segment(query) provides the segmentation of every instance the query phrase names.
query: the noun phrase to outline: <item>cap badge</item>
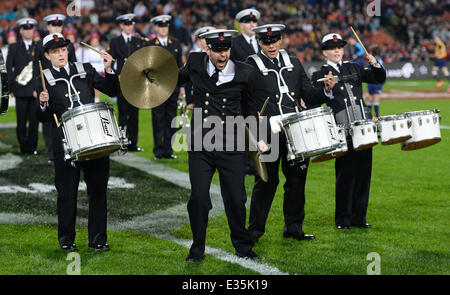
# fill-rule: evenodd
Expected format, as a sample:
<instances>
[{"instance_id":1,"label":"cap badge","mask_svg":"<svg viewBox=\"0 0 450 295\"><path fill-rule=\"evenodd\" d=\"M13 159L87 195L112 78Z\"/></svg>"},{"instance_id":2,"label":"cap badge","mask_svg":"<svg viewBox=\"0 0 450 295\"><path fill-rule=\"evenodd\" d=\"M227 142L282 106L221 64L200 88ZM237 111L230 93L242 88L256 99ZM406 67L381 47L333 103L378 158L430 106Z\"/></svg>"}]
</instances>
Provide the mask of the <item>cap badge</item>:
<instances>
[{"instance_id":1,"label":"cap badge","mask_svg":"<svg viewBox=\"0 0 450 295\"><path fill-rule=\"evenodd\" d=\"M267 28L267 36L272 36L272 28L268 27L270 28Z\"/></svg>"},{"instance_id":2,"label":"cap badge","mask_svg":"<svg viewBox=\"0 0 450 295\"><path fill-rule=\"evenodd\" d=\"M53 38L55 42L59 42L59 38L58 35L54 34L53 37Z\"/></svg>"},{"instance_id":3,"label":"cap badge","mask_svg":"<svg viewBox=\"0 0 450 295\"><path fill-rule=\"evenodd\" d=\"M224 35L224 33L222 32L220 33L219 34L219 39L220 41L224 41L225 40Z\"/></svg>"},{"instance_id":4,"label":"cap badge","mask_svg":"<svg viewBox=\"0 0 450 295\"><path fill-rule=\"evenodd\" d=\"M337 36L335 35L333 35L333 40L334 42L338 42Z\"/></svg>"}]
</instances>

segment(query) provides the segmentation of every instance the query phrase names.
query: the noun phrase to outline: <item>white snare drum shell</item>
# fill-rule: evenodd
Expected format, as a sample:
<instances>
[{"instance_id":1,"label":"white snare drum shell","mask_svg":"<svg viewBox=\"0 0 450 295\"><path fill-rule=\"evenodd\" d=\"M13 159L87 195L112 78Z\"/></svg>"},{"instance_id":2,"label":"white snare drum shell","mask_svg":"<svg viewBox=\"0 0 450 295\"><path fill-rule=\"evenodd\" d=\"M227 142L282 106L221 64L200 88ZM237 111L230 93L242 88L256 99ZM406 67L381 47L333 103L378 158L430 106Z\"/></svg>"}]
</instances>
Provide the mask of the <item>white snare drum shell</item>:
<instances>
[{"instance_id":1,"label":"white snare drum shell","mask_svg":"<svg viewBox=\"0 0 450 295\"><path fill-rule=\"evenodd\" d=\"M352 139L353 148L357 151L369 148L377 144L378 144L378 138L376 126L375 122L371 121L356 121L351 123L350 132Z\"/></svg>"},{"instance_id":2,"label":"white snare drum shell","mask_svg":"<svg viewBox=\"0 0 450 295\"><path fill-rule=\"evenodd\" d=\"M118 150L121 146L120 137L112 106L104 103L97 103L81 106L70 110L63 114L62 119L62 126L70 152L70 157L75 160L80 160L78 161L93 159L107 155Z\"/></svg>"},{"instance_id":3,"label":"white snare drum shell","mask_svg":"<svg viewBox=\"0 0 450 295\"><path fill-rule=\"evenodd\" d=\"M412 128L412 137L402 143L402 150L414 150L430 146L437 143L441 141L439 110L431 110L429 111L423 111L407 113L411 120Z\"/></svg>"},{"instance_id":4,"label":"white snare drum shell","mask_svg":"<svg viewBox=\"0 0 450 295\"><path fill-rule=\"evenodd\" d=\"M387 145L399 143L411 138L412 137L411 120L404 115L400 114L401 115L384 116L380 117L378 123L380 131L381 142L383 145Z\"/></svg>"}]
</instances>

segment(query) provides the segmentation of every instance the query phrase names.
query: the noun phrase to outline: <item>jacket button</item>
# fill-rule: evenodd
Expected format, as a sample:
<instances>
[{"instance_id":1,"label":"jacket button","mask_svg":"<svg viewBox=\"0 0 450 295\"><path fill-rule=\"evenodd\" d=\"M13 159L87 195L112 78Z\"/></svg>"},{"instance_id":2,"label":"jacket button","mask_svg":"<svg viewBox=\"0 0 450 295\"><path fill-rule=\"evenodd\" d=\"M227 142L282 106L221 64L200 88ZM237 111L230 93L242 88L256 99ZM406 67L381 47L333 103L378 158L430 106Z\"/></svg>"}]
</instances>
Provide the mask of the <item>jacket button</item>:
<instances>
[{"instance_id":1,"label":"jacket button","mask_svg":"<svg viewBox=\"0 0 450 295\"><path fill-rule=\"evenodd\" d=\"M208 93L206 93L206 97L209 97L211 95Z\"/></svg>"},{"instance_id":2,"label":"jacket button","mask_svg":"<svg viewBox=\"0 0 450 295\"><path fill-rule=\"evenodd\" d=\"M223 102L226 103L227 99L225 98L223 98Z\"/></svg>"},{"instance_id":3,"label":"jacket button","mask_svg":"<svg viewBox=\"0 0 450 295\"><path fill-rule=\"evenodd\" d=\"M224 121L222 119L221 124L224 124Z\"/></svg>"},{"instance_id":4,"label":"jacket button","mask_svg":"<svg viewBox=\"0 0 450 295\"><path fill-rule=\"evenodd\" d=\"M205 105L209 105L209 101L205 101Z\"/></svg>"},{"instance_id":5,"label":"jacket button","mask_svg":"<svg viewBox=\"0 0 450 295\"><path fill-rule=\"evenodd\" d=\"M295 94L295 92L291 92L291 96L294 96Z\"/></svg>"},{"instance_id":6,"label":"jacket button","mask_svg":"<svg viewBox=\"0 0 450 295\"><path fill-rule=\"evenodd\" d=\"M207 118L204 118L203 121L206 122L207 122Z\"/></svg>"},{"instance_id":7,"label":"jacket button","mask_svg":"<svg viewBox=\"0 0 450 295\"><path fill-rule=\"evenodd\" d=\"M222 109L225 109L227 107L224 105L222 105Z\"/></svg>"},{"instance_id":8,"label":"jacket button","mask_svg":"<svg viewBox=\"0 0 450 295\"><path fill-rule=\"evenodd\" d=\"M353 85L350 85L351 88L353 88Z\"/></svg>"},{"instance_id":9,"label":"jacket button","mask_svg":"<svg viewBox=\"0 0 450 295\"><path fill-rule=\"evenodd\" d=\"M205 108L204 113L207 114L208 112L207 108L206 110Z\"/></svg>"},{"instance_id":10,"label":"jacket button","mask_svg":"<svg viewBox=\"0 0 450 295\"><path fill-rule=\"evenodd\" d=\"M342 90L343 92L344 88L343 85L342 87L341 85L340 90Z\"/></svg>"}]
</instances>

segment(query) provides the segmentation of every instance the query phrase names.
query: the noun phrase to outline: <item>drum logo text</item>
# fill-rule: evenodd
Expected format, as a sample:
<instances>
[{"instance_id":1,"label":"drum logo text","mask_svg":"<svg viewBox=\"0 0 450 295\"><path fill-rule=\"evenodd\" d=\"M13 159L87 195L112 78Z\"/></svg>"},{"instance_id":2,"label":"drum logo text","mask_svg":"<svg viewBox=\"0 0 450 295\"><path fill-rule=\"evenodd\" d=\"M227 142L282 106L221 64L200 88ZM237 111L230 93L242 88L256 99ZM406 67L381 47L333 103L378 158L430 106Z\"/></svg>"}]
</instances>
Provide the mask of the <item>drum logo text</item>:
<instances>
[{"instance_id":1,"label":"drum logo text","mask_svg":"<svg viewBox=\"0 0 450 295\"><path fill-rule=\"evenodd\" d=\"M107 118L105 118L100 115L102 125L104 134L111 137L114 136L111 134L110 125L110 120Z\"/></svg>"}]
</instances>

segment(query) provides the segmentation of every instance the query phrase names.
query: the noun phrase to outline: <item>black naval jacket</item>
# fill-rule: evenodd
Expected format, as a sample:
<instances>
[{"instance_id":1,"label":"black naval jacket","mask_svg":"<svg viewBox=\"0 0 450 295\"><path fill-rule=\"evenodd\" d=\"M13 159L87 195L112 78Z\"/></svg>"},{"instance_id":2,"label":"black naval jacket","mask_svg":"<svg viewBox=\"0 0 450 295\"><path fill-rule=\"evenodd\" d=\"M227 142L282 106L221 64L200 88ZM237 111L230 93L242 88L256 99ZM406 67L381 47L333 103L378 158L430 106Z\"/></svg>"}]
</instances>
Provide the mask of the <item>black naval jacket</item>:
<instances>
[{"instance_id":1,"label":"black naval jacket","mask_svg":"<svg viewBox=\"0 0 450 295\"><path fill-rule=\"evenodd\" d=\"M53 86L49 85L46 79L46 87L49 94L49 107L46 107L44 112L39 107L37 115L40 122L46 122L51 121L54 129L58 130L58 132L52 132L52 141L54 154L59 152L63 152L62 139L62 133L61 128L57 128L53 118L53 113L60 119L62 114L67 111L71 104L68 95L66 82L59 81ZM73 79L73 83L79 94L82 104L87 104L94 103L94 88L112 97L116 96L119 85L117 75L105 73L105 77L103 77L94 69L90 63L83 63L84 69L87 75L84 79L77 77ZM50 70L55 79L62 78L69 79L51 66ZM70 67L70 76L79 73L73 63L69 63ZM39 80L40 85L38 93L42 92L42 83L40 79ZM74 102L73 108L78 107L78 103Z\"/></svg>"},{"instance_id":2,"label":"black naval jacket","mask_svg":"<svg viewBox=\"0 0 450 295\"><path fill-rule=\"evenodd\" d=\"M28 51L26 50L26 46L23 40L19 40L19 41L10 45L8 52L8 56L6 62L8 82L10 91L17 97L32 97L34 83L33 78L24 86L17 83L16 78L22 71L24 67L28 65L29 61L32 61L35 54L36 42L32 41L32 43Z\"/></svg>"},{"instance_id":3,"label":"black naval jacket","mask_svg":"<svg viewBox=\"0 0 450 295\"><path fill-rule=\"evenodd\" d=\"M107 52L116 60L117 64L117 69L116 71L119 75L127 58L133 53L143 47L145 47L145 42L143 39L135 37L131 37L131 43L128 47L123 36L122 34L119 36L111 39Z\"/></svg>"},{"instance_id":4,"label":"black naval jacket","mask_svg":"<svg viewBox=\"0 0 450 295\"><path fill-rule=\"evenodd\" d=\"M245 37L242 34L232 39L231 56L234 60L239 61L245 61L248 56L255 54L253 47L246 41ZM258 46L258 53L259 51L259 44L257 44Z\"/></svg>"},{"instance_id":5,"label":"black naval jacket","mask_svg":"<svg viewBox=\"0 0 450 295\"><path fill-rule=\"evenodd\" d=\"M51 67L51 62L45 57L43 45L43 40L40 40L40 41L36 43L34 59L33 60L33 77L34 83L33 90L38 91L41 80L40 78L39 59L41 62L43 70ZM77 60L76 61L75 49L72 43L68 43L68 61L71 62L76 62Z\"/></svg>"},{"instance_id":6,"label":"black naval jacket","mask_svg":"<svg viewBox=\"0 0 450 295\"><path fill-rule=\"evenodd\" d=\"M325 94L324 90L325 86L319 87L312 87L311 83L301 63L296 57L290 56L290 60L293 66L292 71L283 70L282 74L285 81L288 86L290 95L296 100L299 107L301 98L308 107L315 105L319 105L328 101L329 99ZM263 115L268 117L273 116L280 115L278 104L280 93L278 86L277 80L274 73L270 72L266 75L263 75L252 58L248 57L246 62L254 67L257 71L255 89L255 99L256 104L251 106L253 112L260 111L266 99L269 98L269 102L267 105ZM286 96L285 94L282 101L282 107L283 113L295 112L295 106L297 105ZM266 68L277 70L274 63L261 53L258 53ZM280 53L279 57L282 68L285 65Z\"/></svg>"},{"instance_id":7,"label":"black naval jacket","mask_svg":"<svg viewBox=\"0 0 450 295\"><path fill-rule=\"evenodd\" d=\"M364 67L356 63L348 62L343 62L342 66L346 72L340 73L331 66L326 64L318 71L314 72L312 76L313 84L314 85L319 88L324 85L324 82L315 82L319 79L322 78L331 71L333 75L341 77L344 75L349 75L354 74L356 78L348 81L352 90L353 94L356 99L355 103L358 105L363 101L363 93L362 82L374 84L384 83L386 79L386 74L385 70L382 66L379 68L370 66ZM338 81L332 90L334 98L329 100L328 105L332 108L334 113L337 113L345 109L344 98L350 98L344 86L344 81ZM348 100L346 105L350 106L350 102Z\"/></svg>"},{"instance_id":8,"label":"black naval jacket","mask_svg":"<svg viewBox=\"0 0 450 295\"><path fill-rule=\"evenodd\" d=\"M189 56L185 66L179 72L178 86L190 81L196 91L193 100L195 108L201 108L202 118L203 122L195 122L196 116L192 116L191 126L192 130L196 130L196 124L200 123L207 122L209 116L218 116L221 120L221 124L225 124L227 115L235 117L240 115L245 118L250 115L257 115L251 112L253 108L250 106L255 104L253 96L253 91L255 72L252 67L242 62L234 61L235 65L235 75L232 81L217 86L215 81L209 75L207 71L207 66L209 58L207 54L203 52L192 52ZM211 128L202 127L202 139ZM191 147L194 148L195 141L192 138ZM196 137L196 131L191 133ZM234 141L236 148L236 137ZM224 127L224 133L227 127Z\"/></svg>"}]
</instances>

